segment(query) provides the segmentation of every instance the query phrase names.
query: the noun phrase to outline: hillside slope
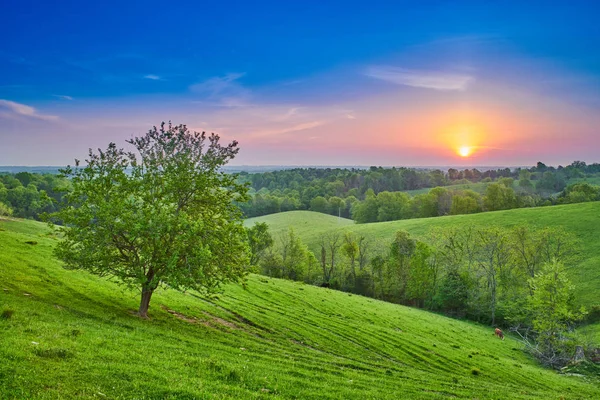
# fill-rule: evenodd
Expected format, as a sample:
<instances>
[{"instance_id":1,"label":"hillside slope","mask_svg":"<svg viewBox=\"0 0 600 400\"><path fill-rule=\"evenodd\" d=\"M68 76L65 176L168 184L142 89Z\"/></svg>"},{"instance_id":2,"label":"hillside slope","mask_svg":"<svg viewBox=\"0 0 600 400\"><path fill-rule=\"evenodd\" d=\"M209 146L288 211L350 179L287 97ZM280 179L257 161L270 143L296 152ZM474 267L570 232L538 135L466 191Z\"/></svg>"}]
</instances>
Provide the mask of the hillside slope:
<instances>
[{"instance_id":1,"label":"hillside slope","mask_svg":"<svg viewBox=\"0 0 600 400\"><path fill-rule=\"evenodd\" d=\"M316 243L318 236L324 232L334 229L344 229L352 227L353 230L355 225L353 220L311 211L291 211L246 219L245 224L248 228L257 222L264 222L268 224L273 235L275 237L281 233L285 233L289 228L293 228L296 233L304 240L308 243Z\"/></svg>"},{"instance_id":2,"label":"hillside slope","mask_svg":"<svg viewBox=\"0 0 600 400\"><path fill-rule=\"evenodd\" d=\"M365 236L370 239L379 252L387 248L397 230L405 230L415 237L423 239L428 232L435 228L445 228L471 225L482 227L509 227L521 224L542 229L549 226L562 227L579 239L581 252L577 264L568 266L571 279L576 285L576 298L583 304L599 304L598 292L600 288L600 228L600 202L593 202L549 207L520 209L476 214L420 219L415 219L365 224L345 224L339 227L332 226L332 216L306 211L295 211L248 219L246 223L264 222L268 223L274 236L286 230L291 226L296 227L303 220L307 220L312 228L296 231L301 238L313 251L317 251L319 235L333 229L352 231Z\"/></svg>"},{"instance_id":3,"label":"hillside slope","mask_svg":"<svg viewBox=\"0 0 600 400\"><path fill-rule=\"evenodd\" d=\"M298 283L250 276L246 290L236 285L228 286L219 300L205 300L191 293L161 291L152 299L149 322L133 316L138 299L136 294L122 289L114 283L85 273L64 270L50 252L57 240L49 229L35 222L0 220L0 398L70 398L75 397L160 399L297 398L305 399L492 398L530 399L535 398L599 398L597 382L540 368L519 349L519 344L511 338L501 341L494 337L489 328L455 320L418 310Z\"/></svg>"}]
</instances>

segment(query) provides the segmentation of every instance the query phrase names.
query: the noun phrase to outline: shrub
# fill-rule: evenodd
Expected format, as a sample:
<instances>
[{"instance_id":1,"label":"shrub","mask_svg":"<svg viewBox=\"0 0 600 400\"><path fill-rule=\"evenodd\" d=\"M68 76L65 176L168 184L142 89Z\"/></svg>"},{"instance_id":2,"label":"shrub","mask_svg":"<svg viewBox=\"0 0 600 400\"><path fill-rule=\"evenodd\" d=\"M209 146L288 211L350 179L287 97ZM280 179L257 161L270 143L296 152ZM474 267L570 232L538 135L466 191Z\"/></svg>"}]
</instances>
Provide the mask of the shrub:
<instances>
[{"instance_id":1,"label":"shrub","mask_svg":"<svg viewBox=\"0 0 600 400\"><path fill-rule=\"evenodd\" d=\"M13 209L9 206L2 202L0 202L0 216L12 216L13 212Z\"/></svg>"}]
</instances>

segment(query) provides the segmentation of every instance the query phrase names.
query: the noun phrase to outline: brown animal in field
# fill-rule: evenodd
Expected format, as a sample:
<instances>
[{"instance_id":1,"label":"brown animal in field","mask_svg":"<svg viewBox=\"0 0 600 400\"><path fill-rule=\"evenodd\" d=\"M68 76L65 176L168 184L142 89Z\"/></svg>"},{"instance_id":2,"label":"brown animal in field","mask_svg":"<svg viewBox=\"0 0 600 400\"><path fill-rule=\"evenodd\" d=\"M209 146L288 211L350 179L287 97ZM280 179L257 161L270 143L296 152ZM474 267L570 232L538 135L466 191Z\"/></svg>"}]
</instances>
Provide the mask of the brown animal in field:
<instances>
[{"instance_id":1,"label":"brown animal in field","mask_svg":"<svg viewBox=\"0 0 600 400\"><path fill-rule=\"evenodd\" d=\"M497 328L495 328L495 330L494 335L501 339L502 340L504 340L504 335L501 329Z\"/></svg>"}]
</instances>

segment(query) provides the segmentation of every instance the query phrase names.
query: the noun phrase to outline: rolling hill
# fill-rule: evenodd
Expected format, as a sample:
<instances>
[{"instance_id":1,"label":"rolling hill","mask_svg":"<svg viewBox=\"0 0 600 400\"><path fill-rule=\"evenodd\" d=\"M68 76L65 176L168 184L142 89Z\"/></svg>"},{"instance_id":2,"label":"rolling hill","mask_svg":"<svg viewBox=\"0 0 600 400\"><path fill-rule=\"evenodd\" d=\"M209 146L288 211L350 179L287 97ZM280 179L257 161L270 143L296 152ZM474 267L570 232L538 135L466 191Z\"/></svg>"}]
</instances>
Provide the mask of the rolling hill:
<instances>
[{"instance_id":1,"label":"rolling hill","mask_svg":"<svg viewBox=\"0 0 600 400\"><path fill-rule=\"evenodd\" d=\"M375 399L394 398L591 398L600 396L597 382L582 377L561 375L540 367L520 350L520 344L511 338L501 341L494 337L489 328L409 308L303 284L250 275L246 290L236 284L228 286L218 300L201 298L191 292L160 291L153 299L150 311L151 320L141 320L132 314L138 302L137 294L123 289L113 282L82 272L64 270L50 252L56 241L55 234L44 225L30 221L0 220L0 398L68 398L75 397L156 399L229 398Z\"/></svg>"},{"instance_id":2,"label":"rolling hill","mask_svg":"<svg viewBox=\"0 0 600 400\"><path fill-rule=\"evenodd\" d=\"M311 250L316 251L320 234L334 229L354 232L366 236L373 244L376 251L383 251L392 240L396 231L404 230L417 238L423 239L431 229L471 225L482 227L496 226L501 227L509 227L522 224L537 228L550 226L561 227L575 235L578 239L580 252L577 263L568 267L571 279L576 285L576 296L579 302L586 305L599 304L600 276L600 213L600 202L592 202L548 207L518 209L476 214L405 220L365 224L354 224L350 221L328 215L307 211L295 211L248 219L245 224L249 226L257 222L267 222L274 237L292 227Z\"/></svg>"}]
</instances>

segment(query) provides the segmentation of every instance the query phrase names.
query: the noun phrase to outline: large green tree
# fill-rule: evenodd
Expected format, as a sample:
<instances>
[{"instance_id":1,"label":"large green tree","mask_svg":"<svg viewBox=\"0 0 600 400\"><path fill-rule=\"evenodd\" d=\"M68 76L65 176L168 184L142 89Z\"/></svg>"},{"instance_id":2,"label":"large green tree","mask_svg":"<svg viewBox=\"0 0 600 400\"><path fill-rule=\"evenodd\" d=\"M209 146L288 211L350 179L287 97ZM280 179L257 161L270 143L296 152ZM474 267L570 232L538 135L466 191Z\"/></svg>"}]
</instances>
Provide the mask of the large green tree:
<instances>
[{"instance_id":1,"label":"large green tree","mask_svg":"<svg viewBox=\"0 0 600 400\"><path fill-rule=\"evenodd\" d=\"M111 143L106 150L91 151L83 168L76 159L76 168L67 167L62 173L72 179L72 190L64 196L67 204L56 216L65 223L64 240L57 246L56 253L65 263L67 268L83 269L102 276L110 276L127 285L142 290L138 315L146 317L152 294L161 284L178 290L193 289L205 293L215 292L222 283L240 280L244 277L248 263L247 235L242 224L241 213L233 203L247 201L247 187L236 182L236 176L224 173L221 168L239 152L237 141L222 147L218 135L192 132L184 125L162 124L159 128L155 127L144 135L127 141L133 147L133 151L126 151Z\"/></svg>"}]
</instances>

